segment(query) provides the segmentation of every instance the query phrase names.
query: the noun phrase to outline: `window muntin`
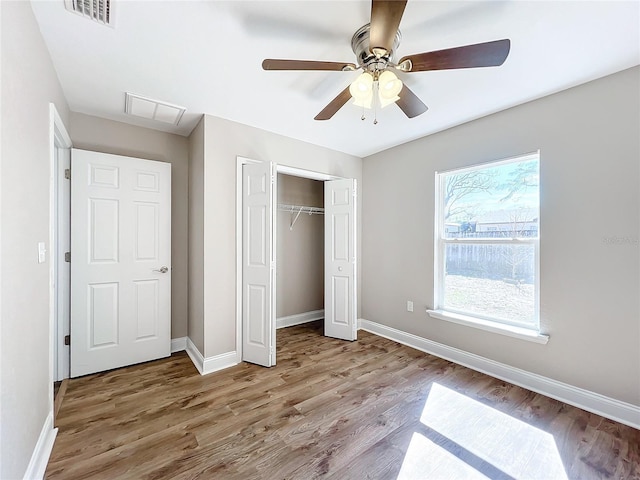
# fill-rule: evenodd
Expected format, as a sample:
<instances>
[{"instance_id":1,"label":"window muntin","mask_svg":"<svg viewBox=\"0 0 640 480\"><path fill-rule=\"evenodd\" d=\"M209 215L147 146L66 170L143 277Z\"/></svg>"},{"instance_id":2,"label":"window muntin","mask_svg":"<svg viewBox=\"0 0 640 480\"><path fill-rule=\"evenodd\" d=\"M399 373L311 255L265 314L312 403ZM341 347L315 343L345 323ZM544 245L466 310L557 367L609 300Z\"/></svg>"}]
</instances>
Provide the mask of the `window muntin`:
<instances>
[{"instance_id":1,"label":"window muntin","mask_svg":"<svg viewBox=\"0 0 640 480\"><path fill-rule=\"evenodd\" d=\"M535 153L511 159L436 174L436 236L435 309L481 319L538 330L539 326L538 306L539 302L539 154Z\"/></svg>"}]
</instances>

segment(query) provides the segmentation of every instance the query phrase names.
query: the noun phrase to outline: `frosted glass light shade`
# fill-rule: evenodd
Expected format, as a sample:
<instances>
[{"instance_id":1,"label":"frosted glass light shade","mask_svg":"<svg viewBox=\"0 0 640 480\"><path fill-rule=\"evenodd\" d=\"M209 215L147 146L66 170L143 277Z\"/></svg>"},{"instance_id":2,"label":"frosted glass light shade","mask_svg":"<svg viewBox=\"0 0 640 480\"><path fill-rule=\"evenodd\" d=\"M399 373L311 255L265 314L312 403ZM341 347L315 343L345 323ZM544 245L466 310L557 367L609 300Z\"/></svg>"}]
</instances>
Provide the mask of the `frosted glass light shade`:
<instances>
[{"instance_id":1,"label":"frosted glass light shade","mask_svg":"<svg viewBox=\"0 0 640 480\"><path fill-rule=\"evenodd\" d=\"M380 95L379 97L380 107L383 108L398 101L401 97L397 96L390 98L384 98Z\"/></svg>"},{"instance_id":2,"label":"frosted glass light shade","mask_svg":"<svg viewBox=\"0 0 640 480\"><path fill-rule=\"evenodd\" d=\"M402 89L402 81L396 77L394 73L390 70L386 70L382 72L378 78L378 91L380 96L380 100L385 99L391 99L397 97Z\"/></svg>"},{"instance_id":3,"label":"frosted glass light shade","mask_svg":"<svg viewBox=\"0 0 640 480\"><path fill-rule=\"evenodd\" d=\"M353 104L357 106L362 107L369 109L373 108L372 107L373 98L373 94L372 94L368 96L369 97L358 99L359 98L354 99L354 100Z\"/></svg>"},{"instance_id":4,"label":"frosted glass light shade","mask_svg":"<svg viewBox=\"0 0 640 480\"><path fill-rule=\"evenodd\" d=\"M369 72L364 72L350 85L349 90L350 93L354 99L354 104L361 107L367 108L371 108L373 97L373 77Z\"/></svg>"}]
</instances>

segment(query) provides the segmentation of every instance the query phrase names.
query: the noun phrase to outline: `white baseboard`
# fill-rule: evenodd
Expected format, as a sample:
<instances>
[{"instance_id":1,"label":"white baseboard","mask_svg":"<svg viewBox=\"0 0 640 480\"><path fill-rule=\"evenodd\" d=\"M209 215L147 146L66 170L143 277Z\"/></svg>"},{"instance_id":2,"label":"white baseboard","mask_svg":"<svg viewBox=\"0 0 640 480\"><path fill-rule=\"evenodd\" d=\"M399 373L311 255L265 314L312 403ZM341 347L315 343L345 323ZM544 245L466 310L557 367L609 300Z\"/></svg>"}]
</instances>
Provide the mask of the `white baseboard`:
<instances>
[{"instance_id":1,"label":"white baseboard","mask_svg":"<svg viewBox=\"0 0 640 480\"><path fill-rule=\"evenodd\" d=\"M173 353L186 350L187 346L187 337L181 337L177 338L172 338L171 341L171 353Z\"/></svg>"},{"instance_id":2,"label":"white baseboard","mask_svg":"<svg viewBox=\"0 0 640 480\"><path fill-rule=\"evenodd\" d=\"M43 479L45 472L54 444L58 429L53 427L53 413L50 412L45 421L24 476L24 480L39 480Z\"/></svg>"},{"instance_id":3,"label":"white baseboard","mask_svg":"<svg viewBox=\"0 0 640 480\"><path fill-rule=\"evenodd\" d=\"M204 357L192 341L187 336L186 343L186 350L194 365L201 375L204 375L239 364L237 352L233 351L206 358Z\"/></svg>"},{"instance_id":4,"label":"white baseboard","mask_svg":"<svg viewBox=\"0 0 640 480\"><path fill-rule=\"evenodd\" d=\"M533 391L635 428L640 430L640 407L533 373L501 363L452 347L364 319L358 319L359 328L425 352Z\"/></svg>"},{"instance_id":5,"label":"white baseboard","mask_svg":"<svg viewBox=\"0 0 640 480\"><path fill-rule=\"evenodd\" d=\"M317 320L324 319L324 309L322 309L289 316L281 317L276 319L276 328L278 329L302 324Z\"/></svg>"}]
</instances>

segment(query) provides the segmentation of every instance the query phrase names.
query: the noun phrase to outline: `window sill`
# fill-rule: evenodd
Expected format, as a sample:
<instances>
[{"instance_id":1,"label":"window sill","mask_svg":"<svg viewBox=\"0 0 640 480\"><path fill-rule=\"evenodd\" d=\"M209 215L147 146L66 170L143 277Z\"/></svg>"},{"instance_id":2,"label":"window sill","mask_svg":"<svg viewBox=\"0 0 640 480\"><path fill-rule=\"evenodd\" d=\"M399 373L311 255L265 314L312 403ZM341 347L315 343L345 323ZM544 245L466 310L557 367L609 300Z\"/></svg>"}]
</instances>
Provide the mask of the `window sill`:
<instances>
[{"instance_id":1,"label":"window sill","mask_svg":"<svg viewBox=\"0 0 640 480\"><path fill-rule=\"evenodd\" d=\"M541 334L537 331L521 327L513 326L465 315L449 312L442 310L426 310L430 317L463 325L491 332L541 344L547 344L550 336Z\"/></svg>"}]
</instances>

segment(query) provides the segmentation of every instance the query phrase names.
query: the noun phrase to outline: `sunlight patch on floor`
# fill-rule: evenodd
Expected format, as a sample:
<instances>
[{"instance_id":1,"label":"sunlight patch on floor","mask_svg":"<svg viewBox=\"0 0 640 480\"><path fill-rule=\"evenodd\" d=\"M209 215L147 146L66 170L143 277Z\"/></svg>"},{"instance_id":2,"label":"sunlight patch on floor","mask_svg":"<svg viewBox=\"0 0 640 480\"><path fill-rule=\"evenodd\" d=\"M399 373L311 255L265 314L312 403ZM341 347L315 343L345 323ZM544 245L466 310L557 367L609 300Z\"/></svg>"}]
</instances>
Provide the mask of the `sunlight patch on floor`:
<instances>
[{"instance_id":1,"label":"sunlight patch on floor","mask_svg":"<svg viewBox=\"0 0 640 480\"><path fill-rule=\"evenodd\" d=\"M478 471L446 450L419 433L414 433L404 458L397 480L440 479L454 479L485 480L489 478Z\"/></svg>"},{"instance_id":2,"label":"sunlight patch on floor","mask_svg":"<svg viewBox=\"0 0 640 480\"><path fill-rule=\"evenodd\" d=\"M552 435L439 384L433 383L420 420L423 424L463 449L481 462L485 462L489 468L494 468L513 478L524 479L533 478L562 480L567 478L561 458ZM428 463L431 450L425 450L424 462ZM459 457L458 462L465 463ZM407 478L421 478L415 476Z\"/></svg>"}]
</instances>

